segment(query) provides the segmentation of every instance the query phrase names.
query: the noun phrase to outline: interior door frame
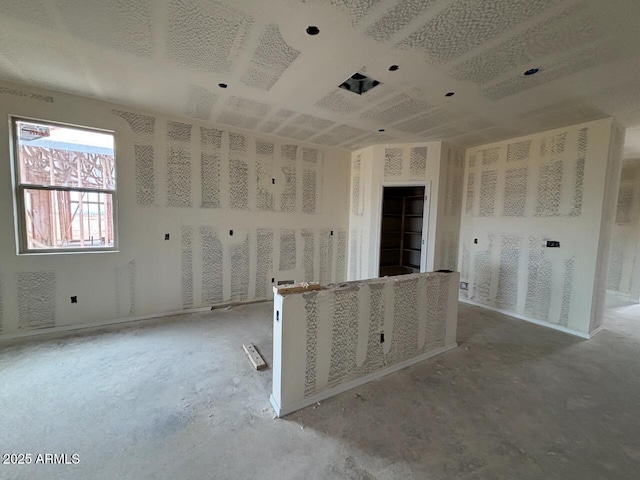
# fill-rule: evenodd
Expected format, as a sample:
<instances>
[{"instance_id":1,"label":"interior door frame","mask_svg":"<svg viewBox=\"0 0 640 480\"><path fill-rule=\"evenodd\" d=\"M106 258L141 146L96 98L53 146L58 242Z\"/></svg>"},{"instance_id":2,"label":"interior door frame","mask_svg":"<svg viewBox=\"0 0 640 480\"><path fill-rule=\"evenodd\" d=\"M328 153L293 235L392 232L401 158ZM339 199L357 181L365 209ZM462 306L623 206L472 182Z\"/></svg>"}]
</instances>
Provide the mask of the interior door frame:
<instances>
[{"instance_id":1,"label":"interior door frame","mask_svg":"<svg viewBox=\"0 0 640 480\"><path fill-rule=\"evenodd\" d=\"M385 181L380 183L379 195L380 197L378 208L375 237L373 243L375 247L376 256L375 265L375 278L380 277L380 258L381 236L384 196L384 189L388 187L424 187L423 225L422 230L421 249L420 272L426 272L427 265L428 251L431 247L428 242L431 192L431 181Z\"/></svg>"}]
</instances>

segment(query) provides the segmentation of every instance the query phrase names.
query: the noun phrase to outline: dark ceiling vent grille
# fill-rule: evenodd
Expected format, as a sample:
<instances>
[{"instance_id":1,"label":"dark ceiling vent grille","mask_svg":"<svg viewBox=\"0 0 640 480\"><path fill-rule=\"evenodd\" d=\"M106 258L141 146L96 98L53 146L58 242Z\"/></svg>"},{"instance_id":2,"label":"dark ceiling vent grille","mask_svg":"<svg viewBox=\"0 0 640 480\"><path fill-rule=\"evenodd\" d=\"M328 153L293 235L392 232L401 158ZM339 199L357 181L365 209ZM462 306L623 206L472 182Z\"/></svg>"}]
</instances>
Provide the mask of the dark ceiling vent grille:
<instances>
[{"instance_id":1,"label":"dark ceiling vent grille","mask_svg":"<svg viewBox=\"0 0 640 480\"><path fill-rule=\"evenodd\" d=\"M341 84L338 87L360 95L361 95L372 89L381 83L380 82L360 73L355 73Z\"/></svg>"}]
</instances>

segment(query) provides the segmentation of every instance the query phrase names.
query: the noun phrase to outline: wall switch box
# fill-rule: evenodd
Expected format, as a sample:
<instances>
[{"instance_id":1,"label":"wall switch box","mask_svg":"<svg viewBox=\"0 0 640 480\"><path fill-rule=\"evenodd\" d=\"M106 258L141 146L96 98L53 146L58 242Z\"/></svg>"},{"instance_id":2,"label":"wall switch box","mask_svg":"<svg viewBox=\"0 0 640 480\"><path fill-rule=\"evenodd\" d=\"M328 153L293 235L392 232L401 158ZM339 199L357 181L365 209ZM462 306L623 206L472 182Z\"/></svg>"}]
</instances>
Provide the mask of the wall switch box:
<instances>
[{"instance_id":1,"label":"wall switch box","mask_svg":"<svg viewBox=\"0 0 640 480\"><path fill-rule=\"evenodd\" d=\"M560 242L558 241L547 241L546 243L546 247L551 248L560 248Z\"/></svg>"},{"instance_id":2,"label":"wall switch box","mask_svg":"<svg viewBox=\"0 0 640 480\"><path fill-rule=\"evenodd\" d=\"M171 240L170 239L170 235L171 234L167 233L165 235L165 239L164 237L165 241Z\"/></svg>"}]
</instances>

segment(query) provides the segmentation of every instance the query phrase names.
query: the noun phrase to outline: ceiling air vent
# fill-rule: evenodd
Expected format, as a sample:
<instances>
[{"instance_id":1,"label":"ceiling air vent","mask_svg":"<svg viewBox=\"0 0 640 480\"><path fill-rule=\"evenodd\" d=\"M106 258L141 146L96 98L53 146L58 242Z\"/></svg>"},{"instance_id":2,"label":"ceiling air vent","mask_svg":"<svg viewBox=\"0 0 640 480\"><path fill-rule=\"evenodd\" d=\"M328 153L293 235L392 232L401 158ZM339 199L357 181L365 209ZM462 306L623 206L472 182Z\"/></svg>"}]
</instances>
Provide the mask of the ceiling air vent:
<instances>
[{"instance_id":1,"label":"ceiling air vent","mask_svg":"<svg viewBox=\"0 0 640 480\"><path fill-rule=\"evenodd\" d=\"M380 84L380 82L360 73L355 73L341 84L339 87L340 88L350 91L359 95L363 94Z\"/></svg>"}]
</instances>

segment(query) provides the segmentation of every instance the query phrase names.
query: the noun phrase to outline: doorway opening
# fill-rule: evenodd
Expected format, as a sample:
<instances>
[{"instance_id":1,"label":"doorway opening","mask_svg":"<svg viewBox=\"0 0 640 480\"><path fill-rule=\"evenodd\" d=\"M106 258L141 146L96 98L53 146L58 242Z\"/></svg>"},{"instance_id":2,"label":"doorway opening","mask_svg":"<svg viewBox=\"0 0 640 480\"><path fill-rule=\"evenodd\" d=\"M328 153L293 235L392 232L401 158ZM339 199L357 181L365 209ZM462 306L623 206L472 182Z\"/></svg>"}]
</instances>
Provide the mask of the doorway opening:
<instances>
[{"instance_id":1,"label":"doorway opening","mask_svg":"<svg viewBox=\"0 0 640 480\"><path fill-rule=\"evenodd\" d=\"M428 212L428 197L425 186L383 186L381 225L381 235L379 257L379 277L417 273L425 271L426 253L426 228Z\"/></svg>"}]
</instances>

